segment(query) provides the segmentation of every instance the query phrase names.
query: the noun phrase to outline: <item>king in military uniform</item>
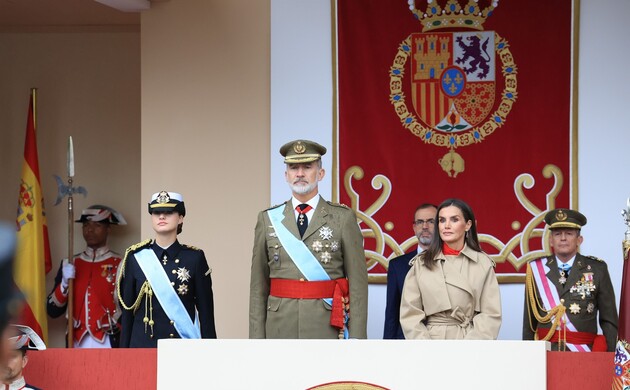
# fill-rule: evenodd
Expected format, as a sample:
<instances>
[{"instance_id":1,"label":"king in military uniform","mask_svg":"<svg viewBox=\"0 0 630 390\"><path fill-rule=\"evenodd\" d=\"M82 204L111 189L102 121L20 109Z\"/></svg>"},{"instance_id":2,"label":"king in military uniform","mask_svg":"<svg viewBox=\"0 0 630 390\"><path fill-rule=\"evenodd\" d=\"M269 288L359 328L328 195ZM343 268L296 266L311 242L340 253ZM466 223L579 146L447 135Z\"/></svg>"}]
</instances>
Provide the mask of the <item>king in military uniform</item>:
<instances>
[{"instance_id":1,"label":"king in military uniform","mask_svg":"<svg viewBox=\"0 0 630 390\"><path fill-rule=\"evenodd\" d=\"M153 195L148 207L156 237L154 240L147 240L128 248L122 261L118 284L118 296L123 310L122 321L121 347L156 348L158 339L171 338L197 339L202 338L216 338L214 318L211 272L203 251L197 248L180 244L176 237L182 230L184 217L186 212L183 197L178 193L162 191Z\"/></svg>"},{"instance_id":2,"label":"king in military uniform","mask_svg":"<svg viewBox=\"0 0 630 390\"><path fill-rule=\"evenodd\" d=\"M544 219L550 230L550 245L554 251L553 255L531 261L527 267L523 329L523 340L547 340L552 342L552 349L565 350L577 352L602 351L614 351L616 342L618 317L614 292L607 266L604 261L592 256L584 256L578 253L578 247L583 241L580 229L588 222L585 216L574 210L560 208L548 212ZM603 336L598 334L598 314Z\"/></svg>"},{"instance_id":3,"label":"king in military uniform","mask_svg":"<svg viewBox=\"0 0 630 390\"><path fill-rule=\"evenodd\" d=\"M299 339L367 338L367 273L362 237L355 213L347 207L326 201L318 193L318 184L324 177L321 158L326 152L326 148L312 141L296 140L283 145L280 150L286 165L285 177L292 191L293 197L283 204L259 213L256 226L251 270L249 332L250 338Z\"/></svg>"},{"instance_id":4,"label":"king in military uniform","mask_svg":"<svg viewBox=\"0 0 630 390\"><path fill-rule=\"evenodd\" d=\"M109 348L118 346L119 325L117 321L121 312L116 306L114 293L117 270L122 257L108 247L107 240L112 225L127 225L124 217L114 209L103 205L92 205L82 211L81 217L74 222L82 223L82 233L87 246L83 252L74 255L72 264L65 258L61 263L53 288L47 299L47 313L55 319L66 312L68 299L73 299L73 311L72 315L74 326L74 348ZM69 279L74 279L72 298L68 298Z\"/></svg>"}]
</instances>

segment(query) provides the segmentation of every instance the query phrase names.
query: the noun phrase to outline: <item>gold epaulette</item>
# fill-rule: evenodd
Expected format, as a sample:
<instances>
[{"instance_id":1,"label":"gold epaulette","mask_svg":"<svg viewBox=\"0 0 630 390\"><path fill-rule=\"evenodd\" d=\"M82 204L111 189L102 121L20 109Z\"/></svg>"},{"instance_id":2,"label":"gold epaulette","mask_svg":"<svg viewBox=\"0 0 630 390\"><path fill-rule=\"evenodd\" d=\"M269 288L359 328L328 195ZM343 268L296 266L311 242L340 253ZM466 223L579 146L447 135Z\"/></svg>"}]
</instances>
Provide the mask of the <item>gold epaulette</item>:
<instances>
[{"instance_id":1,"label":"gold epaulette","mask_svg":"<svg viewBox=\"0 0 630 390\"><path fill-rule=\"evenodd\" d=\"M182 246L188 249L199 251L203 251L199 248L191 245L183 244L182 244Z\"/></svg>"},{"instance_id":2,"label":"gold epaulette","mask_svg":"<svg viewBox=\"0 0 630 390\"><path fill-rule=\"evenodd\" d=\"M604 260L599 258L595 256L590 255L586 255L588 256L584 256L590 259L595 260L601 262L605 262Z\"/></svg>"},{"instance_id":3,"label":"gold epaulette","mask_svg":"<svg viewBox=\"0 0 630 390\"><path fill-rule=\"evenodd\" d=\"M141 293L138 297L135 303L129 306L123 301L121 291L120 293L121 280L124 275L126 262L127 258L129 254L135 252L139 249L148 246L152 243L152 239L148 239L131 246L126 249L125 254L119 266L119 270L116 285L117 295L123 309L128 310L133 310L137 309L140 300L143 294L142 293L145 289L145 284L141 287ZM148 280L144 282L148 285Z\"/></svg>"}]
</instances>

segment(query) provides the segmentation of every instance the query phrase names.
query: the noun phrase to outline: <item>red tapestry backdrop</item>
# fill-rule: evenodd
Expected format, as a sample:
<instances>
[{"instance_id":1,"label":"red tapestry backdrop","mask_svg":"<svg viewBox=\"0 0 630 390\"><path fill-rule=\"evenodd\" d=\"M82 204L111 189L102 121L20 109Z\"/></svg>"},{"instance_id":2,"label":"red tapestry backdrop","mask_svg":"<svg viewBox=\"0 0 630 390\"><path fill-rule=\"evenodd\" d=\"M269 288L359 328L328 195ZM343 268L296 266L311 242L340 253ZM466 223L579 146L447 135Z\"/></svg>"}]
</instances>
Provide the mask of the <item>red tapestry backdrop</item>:
<instances>
[{"instance_id":1,"label":"red tapestry backdrop","mask_svg":"<svg viewBox=\"0 0 630 390\"><path fill-rule=\"evenodd\" d=\"M371 281L384 281L388 260L417 245L412 230L413 213L417 205L427 202L437 204L447 198L456 197L465 200L474 210L483 247L497 262L497 273L502 281L518 281L525 272L524 263L549 251L542 218L545 212L556 207L571 207L573 198L573 143L576 132L572 123L572 16L575 11L571 0L555 0L535 4L525 1L479 1L433 0L428 8L427 2L418 0L411 6L404 0L337 0L338 156L339 201L352 206L361 219Z\"/></svg>"}]
</instances>

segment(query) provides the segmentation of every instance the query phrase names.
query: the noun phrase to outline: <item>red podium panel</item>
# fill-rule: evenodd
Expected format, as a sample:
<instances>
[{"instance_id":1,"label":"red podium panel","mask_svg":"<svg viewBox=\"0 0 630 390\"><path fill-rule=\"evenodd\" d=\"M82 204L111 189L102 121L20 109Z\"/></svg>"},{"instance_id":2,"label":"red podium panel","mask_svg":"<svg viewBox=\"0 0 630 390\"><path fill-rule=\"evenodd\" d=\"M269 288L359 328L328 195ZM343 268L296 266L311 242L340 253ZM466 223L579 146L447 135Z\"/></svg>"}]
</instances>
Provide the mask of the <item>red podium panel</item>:
<instances>
[{"instance_id":1,"label":"red podium panel","mask_svg":"<svg viewBox=\"0 0 630 390\"><path fill-rule=\"evenodd\" d=\"M54 348L41 351L28 351L29 362L25 370L25 376L28 383L34 386L49 390L85 389L89 390L114 389L144 390L157 388L157 349L58 349Z\"/></svg>"},{"instance_id":2,"label":"red podium panel","mask_svg":"<svg viewBox=\"0 0 630 390\"><path fill-rule=\"evenodd\" d=\"M84 389L95 390L116 388L146 390L157 389L157 349L117 349L109 350L87 349L50 349L43 351L29 351L29 362L25 371L28 382L35 386L50 390ZM613 353L587 353L547 352L547 390L581 389L598 390L610 390L613 372ZM386 357L380 356L365 357L375 362ZM523 376L527 374L527 367L522 367Z\"/></svg>"}]
</instances>

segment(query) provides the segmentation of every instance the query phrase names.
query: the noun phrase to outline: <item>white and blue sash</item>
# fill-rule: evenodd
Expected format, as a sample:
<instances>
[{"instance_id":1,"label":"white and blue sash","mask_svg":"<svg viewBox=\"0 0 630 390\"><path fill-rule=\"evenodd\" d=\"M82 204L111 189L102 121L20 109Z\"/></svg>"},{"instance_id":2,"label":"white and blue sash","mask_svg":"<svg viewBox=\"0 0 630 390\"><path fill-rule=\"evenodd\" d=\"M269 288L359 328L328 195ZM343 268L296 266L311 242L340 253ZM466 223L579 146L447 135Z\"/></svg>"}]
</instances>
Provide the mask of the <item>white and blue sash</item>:
<instances>
[{"instance_id":1,"label":"white and blue sash","mask_svg":"<svg viewBox=\"0 0 630 390\"><path fill-rule=\"evenodd\" d=\"M134 254L138 263L150 284L162 308L173 324L182 339L201 339L200 328L194 324L189 315L180 298L178 297L157 257L151 248L146 248Z\"/></svg>"},{"instance_id":2,"label":"white and blue sash","mask_svg":"<svg viewBox=\"0 0 630 390\"><path fill-rule=\"evenodd\" d=\"M284 218L283 207L278 207L268 211L269 218L277 237L280 241L288 255L308 281L322 281L331 280L330 276L325 271L318 260L303 242L295 237L281 222ZM322 298L326 303L332 307L333 302L332 298ZM348 339L348 332L347 327L344 327L344 338ZM345 319L347 322L347 313Z\"/></svg>"}]
</instances>

